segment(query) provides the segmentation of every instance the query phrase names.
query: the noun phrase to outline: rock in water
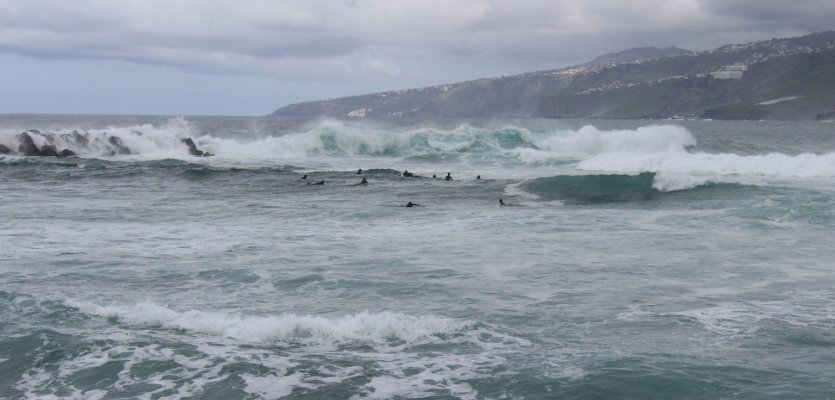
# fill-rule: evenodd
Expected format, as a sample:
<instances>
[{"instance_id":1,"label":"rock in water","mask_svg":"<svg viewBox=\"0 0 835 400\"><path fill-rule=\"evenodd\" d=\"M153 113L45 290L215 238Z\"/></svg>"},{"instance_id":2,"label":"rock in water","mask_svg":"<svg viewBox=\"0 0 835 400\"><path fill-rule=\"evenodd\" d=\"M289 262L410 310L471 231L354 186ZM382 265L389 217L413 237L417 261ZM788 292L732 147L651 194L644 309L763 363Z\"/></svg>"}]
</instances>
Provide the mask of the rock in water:
<instances>
[{"instance_id":1,"label":"rock in water","mask_svg":"<svg viewBox=\"0 0 835 400\"><path fill-rule=\"evenodd\" d=\"M190 137L185 139L181 139L181 142L185 144L189 150L189 154L193 156L204 157L213 156L213 154L208 152L200 151L202 150L197 149L196 145Z\"/></svg>"},{"instance_id":2,"label":"rock in water","mask_svg":"<svg viewBox=\"0 0 835 400\"><path fill-rule=\"evenodd\" d=\"M124 144L119 137L111 136L107 141L118 150L114 153L121 155L130 155L131 153L130 149L126 146Z\"/></svg>"},{"instance_id":3,"label":"rock in water","mask_svg":"<svg viewBox=\"0 0 835 400\"><path fill-rule=\"evenodd\" d=\"M11 151L11 149L5 145L4 144L0 144L0 154L9 154Z\"/></svg>"},{"instance_id":4,"label":"rock in water","mask_svg":"<svg viewBox=\"0 0 835 400\"><path fill-rule=\"evenodd\" d=\"M19 144L18 148L18 152L26 156L38 156L42 155L40 150L35 144L33 139L29 134L29 132L39 132L37 131L27 131L18 135L17 137Z\"/></svg>"},{"instance_id":5,"label":"rock in water","mask_svg":"<svg viewBox=\"0 0 835 400\"><path fill-rule=\"evenodd\" d=\"M70 140L74 141L78 146L86 148L89 144L89 139L85 136L87 135L83 135L77 130L73 130L71 134L69 135L68 135Z\"/></svg>"},{"instance_id":6,"label":"rock in water","mask_svg":"<svg viewBox=\"0 0 835 400\"><path fill-rule=\"evenodd\" d=\"M48 144L44 144L40 149L40 156L58 156L59 154L55 145Z\"/></svg>"}]
</instances>

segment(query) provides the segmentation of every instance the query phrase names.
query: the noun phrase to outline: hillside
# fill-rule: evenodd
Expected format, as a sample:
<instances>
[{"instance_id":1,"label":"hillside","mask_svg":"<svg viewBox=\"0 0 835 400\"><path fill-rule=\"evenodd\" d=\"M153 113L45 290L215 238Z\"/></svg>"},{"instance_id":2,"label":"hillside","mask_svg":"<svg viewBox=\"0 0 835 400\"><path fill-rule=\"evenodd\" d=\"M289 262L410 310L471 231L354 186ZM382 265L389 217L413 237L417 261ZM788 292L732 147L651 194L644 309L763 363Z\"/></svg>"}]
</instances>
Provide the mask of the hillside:
<instances>
[{"instance_id":1,"label":"hillside","mask_svg":"<svg viewBox=\"0 0 835 400\"><path fill-rule=\"evenodd\" d=\"M713 50L690 52L673 48L663 49L639 48L599 57L594 62L569 68L420 88L293 104L276 110L272 115L294 117L381 118L511 118L668 118L683 117L725 119L828 119L835 117L835 30L798 37L724 46Z\"/></svg>"},{"instance_id":2,"label":"hillside","mask_svg":"<svg viewBox=\"0 0 835 400\"><path fill-rule=\"evenodd\" d=\"M579 65L579 67L631 62L654 59L682 55L691 51L674 47L659 48L653 47L638 47L614 53L611 53L599 56L590 62Z\"/></svg>"}]
</instances>

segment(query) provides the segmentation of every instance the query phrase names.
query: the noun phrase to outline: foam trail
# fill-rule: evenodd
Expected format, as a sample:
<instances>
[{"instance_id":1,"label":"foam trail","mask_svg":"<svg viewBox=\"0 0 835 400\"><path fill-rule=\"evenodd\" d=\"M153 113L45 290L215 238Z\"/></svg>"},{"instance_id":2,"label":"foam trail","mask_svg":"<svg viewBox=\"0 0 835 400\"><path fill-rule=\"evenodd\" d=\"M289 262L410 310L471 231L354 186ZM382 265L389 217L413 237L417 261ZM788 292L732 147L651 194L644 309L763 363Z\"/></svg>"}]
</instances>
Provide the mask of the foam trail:
<instances>
[{"instance_id":1,"label":"foam trail","mask_svg":"<svg viewBox=\"0 0 835 400\"><path fill-rule=\"evenodd\" d=\"M174 329L180 329L233 338L249 342L278 341L299 343L332 345L346 342L359 341L385 345L390 338L398 338L408 342L432 340L433 335L441 333L453 333L466 329L471 324L434 316L412 316L400 313L386 312L375 313L363 312L345 316L328 318L320 316L287 314L276 316L248 316L192 310L182 312L151 303L142 303L126 306L111 305L105 306L69 300L67 304L89 314L117 318L128 324L158 326Z\"/></svg>"}]
</instances>

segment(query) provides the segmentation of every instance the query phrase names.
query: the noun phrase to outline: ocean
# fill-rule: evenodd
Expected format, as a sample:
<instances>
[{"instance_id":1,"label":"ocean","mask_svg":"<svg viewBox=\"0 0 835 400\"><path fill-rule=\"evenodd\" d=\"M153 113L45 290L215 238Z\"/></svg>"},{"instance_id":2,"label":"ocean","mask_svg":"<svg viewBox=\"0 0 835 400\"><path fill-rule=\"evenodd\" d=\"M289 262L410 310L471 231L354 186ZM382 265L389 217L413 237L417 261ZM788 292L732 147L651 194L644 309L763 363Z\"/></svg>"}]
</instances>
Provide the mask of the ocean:
<instances>
[{"instance_id":1,"label":"ocean","mask_svg":"<svg viewBox=\"0 0 835 400\"><path fill-rule=\"evenodd\" d=\"M0 156L0 399L834 399L835 385L835 124L830 122L602 121L546 120L384 121L297 120L263 117L198 117L0 115L0 140L12 153ZM15 154L24 130L36 146L72 150L76 157L40 157ZM189 138L212 157L192 157L182 140Z\"/></svg>"}]
</instances>

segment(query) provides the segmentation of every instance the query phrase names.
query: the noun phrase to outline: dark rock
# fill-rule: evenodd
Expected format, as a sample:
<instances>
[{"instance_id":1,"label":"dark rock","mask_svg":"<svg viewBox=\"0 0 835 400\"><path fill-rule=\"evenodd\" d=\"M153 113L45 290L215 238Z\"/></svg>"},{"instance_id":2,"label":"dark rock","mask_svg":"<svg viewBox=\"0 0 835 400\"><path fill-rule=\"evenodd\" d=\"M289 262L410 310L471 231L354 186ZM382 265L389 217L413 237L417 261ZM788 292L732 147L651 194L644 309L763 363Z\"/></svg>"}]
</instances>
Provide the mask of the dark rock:
<instances>
[{"instance_id":1,"label":"dark rock","mask_svg":"<svg viewBox=\"0 0 835 400\"><path fill-rule=\"evenodd\" d=\"M75 152L66 148L60 152L58 152L57 147L53 144L45 144L38 148L30 134L42 135L38 130L31 130L22 133L17 136L17 139L19 143L18 152L26 156L75 156Z\"/></svg>"},{"instance_id":2,"label":"dark rock","mask_svg":"<svg viewBox=\"0 0 835 400\"><path fill-rule=\"evenodd\" d=\"M213 156L213 154L208 152L200 151L202 150L197 149L196 145L190 137L185 139L181 139L181 142L185 144L189 150L189 154L193 156L204 157Z\"/></svg>"},{"instance_id":3,"label":"dark rock","mask_svg":"<svg viewBox=\"0 0 835 400\"><path fill-rule=\"evenodd\" d=\"M130 149L126 146L124 144L118 136L112 136L107 139L109 143L117 149L111 154L113 155L117 154L122 155L130 155L131 153Z\"/></svg>"},{"instance_id":4,"label":"dark rock","mask_svg":"<svg viewBox=\"0 0 835 400\"><path fill-rule=\"evenodd\" d=\"M4 144L0 144L0 154L9 154L11 151L11 149L5 145Z\"/></svg>"},{"instance_id":5,"label":"dark rock","mask_svg":"<svg viewBox=\"0 0 835 400\"><path fill-rule=\"evenodd\" d=\"M28 131L20 134L17 137L19 144L18 148L18 152L26 156L42 156L40 149L35 145L33 138L29 135L29 132L38 132L36 131Z\"/></svg>"},{"instance_id":6,"label":"dark rock","mask_svg":"<svg viewBox=\"0 0 835 400\"><path fill-rule=\"evenodd\" d=\"M87 147L89 143L89 139L84 135L80 134L77 130L75 130L71 133L71 137L73 141L79 145L85 147Z\"/></svg>"},{"instance_id":7,"label":"dark rock","mask_svg":"<svg viewBox=\"0 0 835 400\"><path fill-rule=\"evenodd\" d=\"M55 145L48 144L44 144L40 149L40 155L43 156L58 156L59 154Z\"/></svg>"}]
</instances>

